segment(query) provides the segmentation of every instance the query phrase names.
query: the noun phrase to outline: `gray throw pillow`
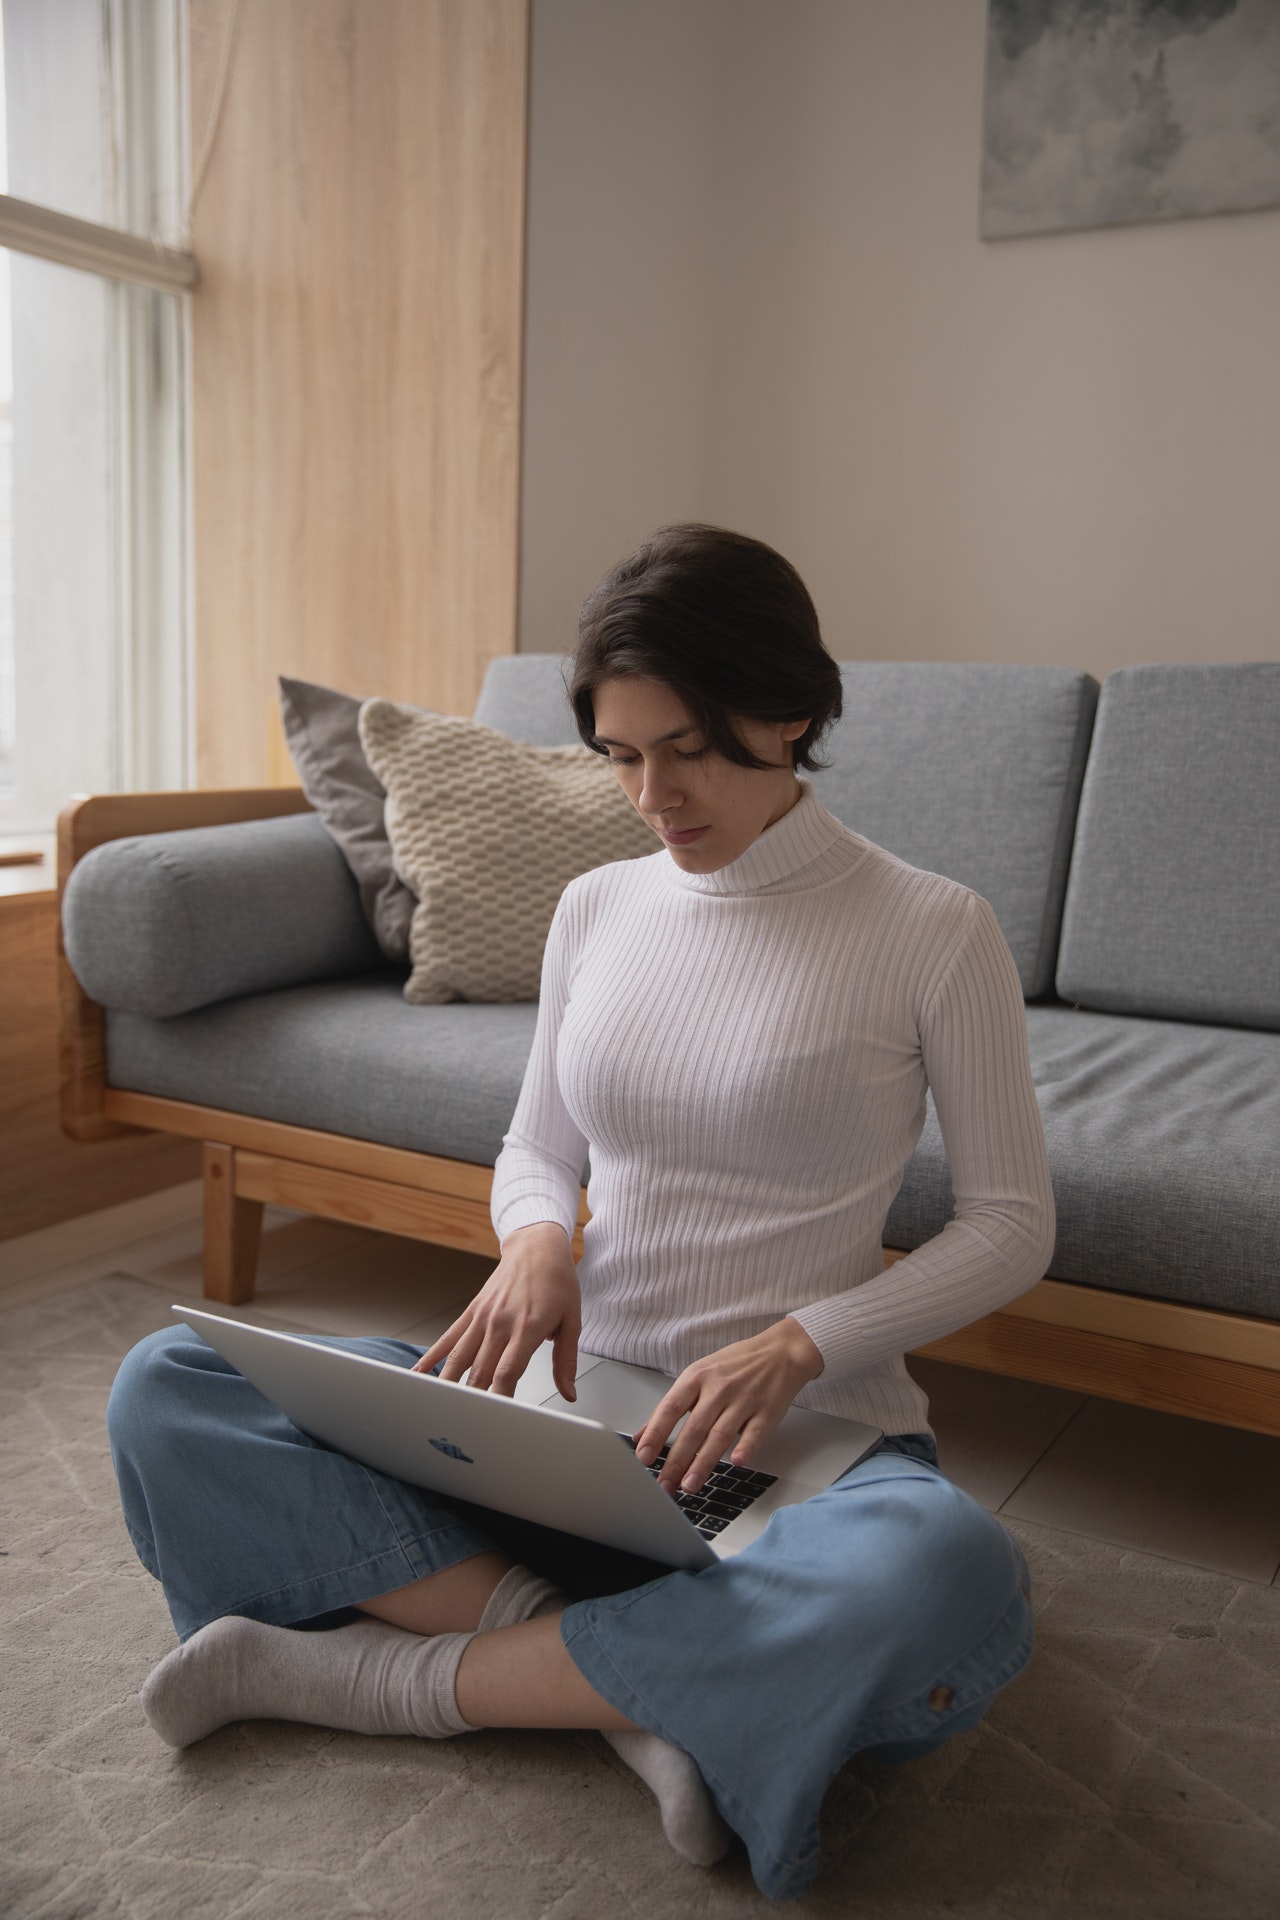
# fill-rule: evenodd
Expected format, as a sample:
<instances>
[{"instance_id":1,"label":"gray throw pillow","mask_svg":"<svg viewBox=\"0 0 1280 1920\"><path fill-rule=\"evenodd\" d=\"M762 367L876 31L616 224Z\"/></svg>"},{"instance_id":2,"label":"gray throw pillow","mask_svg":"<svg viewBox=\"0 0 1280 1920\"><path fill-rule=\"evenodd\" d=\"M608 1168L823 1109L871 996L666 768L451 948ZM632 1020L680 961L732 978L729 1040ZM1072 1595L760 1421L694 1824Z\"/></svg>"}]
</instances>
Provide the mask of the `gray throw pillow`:
<instances>
[{"instance_id":1,"label":"gray throw pillow","mask_svg":"<svg viewBox=\"0 0 1280 1920\"><path fill-rule=\"evenodd\" d=\"M409 928L417 901L395 872L384 817L385 790L368 764L359 738L360 699L317 684L279 676L280 703L286 739L304 791L357 880L362 909L386 958L403 963L409 960Z\"/></svg>"}]
</instances>

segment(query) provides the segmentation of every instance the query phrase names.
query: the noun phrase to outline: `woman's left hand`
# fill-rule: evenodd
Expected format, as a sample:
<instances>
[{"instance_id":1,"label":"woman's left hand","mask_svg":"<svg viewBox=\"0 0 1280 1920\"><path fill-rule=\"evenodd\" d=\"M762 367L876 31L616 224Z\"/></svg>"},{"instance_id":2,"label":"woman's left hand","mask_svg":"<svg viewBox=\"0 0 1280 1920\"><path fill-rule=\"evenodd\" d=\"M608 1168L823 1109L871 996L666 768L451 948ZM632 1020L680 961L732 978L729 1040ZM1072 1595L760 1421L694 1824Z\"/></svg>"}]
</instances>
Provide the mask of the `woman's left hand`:
<instances>
[{"instance_id":1,"label":"woman's left hand","mask_svg":"<svg viewBox=\"0 0 1280 1920\"><path fill-rule=\"evenodd\" d=\"M634 1437L641 1464L652 1465L682 1415L688 1415L679 1437L673 1442L658 1483L669 1491L696 1492L726 1453L734 1465L747 1466L766 1437L779 1425L799 1391L824 1370L822 1354L800 1323L788 1316L758 1335L717 1350L684 1370Z\"/></svg>"}]
</instances>

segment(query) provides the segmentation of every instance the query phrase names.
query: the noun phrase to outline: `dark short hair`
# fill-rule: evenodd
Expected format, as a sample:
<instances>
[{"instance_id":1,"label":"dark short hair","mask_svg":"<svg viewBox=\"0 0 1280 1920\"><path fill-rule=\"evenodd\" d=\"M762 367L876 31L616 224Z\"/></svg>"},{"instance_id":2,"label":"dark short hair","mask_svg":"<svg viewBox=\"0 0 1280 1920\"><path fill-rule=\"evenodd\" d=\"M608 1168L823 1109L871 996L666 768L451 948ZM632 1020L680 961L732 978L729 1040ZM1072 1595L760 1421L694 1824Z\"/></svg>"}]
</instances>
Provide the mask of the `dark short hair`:
<instances>
[{"instance_id":1,"label":"dark short hair","mask_svg":"<svg viewBox=\"0 0 1280 1920\"><path fill-rule=\"evenodd\" d=\"M665 526L606 575L581 607L578 642L569 671L569 695L581 737L597 753L606 751L595 736L594 691L606 681L635 675L662 683L677 695L713 750L735 764L761 770L768 766L745 746L733 724L734 718L773 723L808 720L810 724L793 744L793 765L810 770L823 766L815 752L822 736L843 710L840 668L823 645L814 603L795 568L765 543L715 526L690 523Z\"/></svg>"}]
</instances>

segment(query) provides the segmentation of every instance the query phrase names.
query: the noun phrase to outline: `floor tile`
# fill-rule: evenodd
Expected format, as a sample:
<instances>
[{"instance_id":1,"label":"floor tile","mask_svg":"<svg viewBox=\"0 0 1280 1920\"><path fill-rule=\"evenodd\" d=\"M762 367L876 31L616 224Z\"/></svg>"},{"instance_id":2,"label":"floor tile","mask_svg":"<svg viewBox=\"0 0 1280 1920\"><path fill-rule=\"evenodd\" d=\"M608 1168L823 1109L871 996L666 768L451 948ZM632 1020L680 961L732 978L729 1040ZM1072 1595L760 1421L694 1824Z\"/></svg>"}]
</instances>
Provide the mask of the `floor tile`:
<instances>
[{"instance_id":1,"label":"floor tile","mask_svg":"<svg viewBox=\"0 0 1280 1920\"><path fill-rule=\"evenodd\" d=\"M1255 1581L1271 1581L1280 1562L1280 1439L1096 1399L1089 1401L1001 1509L1011 1516Z\"/></svg>"},{"instance_id":2,"label":"floor tile","mask_svg":"<svg viewBox=\"0 0 1280 1920\"><path fill-rule=\"evenodd\" d=\"M932 1360L914 1357L908 1361L909 1371L930 1396L930 1420L938 1440L940 1463L947 1476L991 1511L997 1511L1085 1403L1085 1395Z\"/></svg>"},{"instance_id":3,"label":"floor tile","mask_svg":"<svg viewBox=\"0 0 1280 1920\"><path fill-rule=\"evenodd\" d=\"M384 1238L343 1224L268 1208L264 1216L257 1269L258 1287L267 1286L319 1261L350 1250L354 1273L360 1252L369 1241ZM128 1258L121 1256L116 1263L144 1280L176 1292L179 1296L195 1298L203 1293L203 1234L198 1225L184 1242L166 1245L158 1242L128 1250Z\"/></svg>"},{"instance_id":4,"label":"floor tile","mask_svg":"<svg viewBox=\"0 0 1280 1920\"><path fill-rule=\"evenodd\" d=\"M21 1236L0 1241L0 1288L9 1289L46 1280L72 1286L120 1267L120 1252L155 1237L180 1235L199 1230L202 1202L200 1181L184 1183Z\"/></svg>"},{"instance_id":5,"label":"floor tile","mask_svg":"<svg viewBox=\"0 0 1280 1920\"><path fill-rule=\"evenodd\" d=\"M128 1272L139 1280L154 1284L162 1290L197 1296L202 1290L202 1255L203 1233L201 1221L196 1221L186 1226L142 1238L120 1250L113 1258L113 1270Z\"/></svg>"},{"instance_id":6,"label":"floor tile","mask_svg":"<svg viewBox=\"0 0 1280 1920\"><path fill-rule=\"evenodd\" d=\"M281 1274L263 1272L255 1299L264 1311L278 1319L295 1321L302 1328L339 1334L399 1336L428 1317L471 1297L492 1269L493 1262L451 1250L385 1235L353 1232L350 1239L320 1258Z\"/></svg>"}]
</instances>

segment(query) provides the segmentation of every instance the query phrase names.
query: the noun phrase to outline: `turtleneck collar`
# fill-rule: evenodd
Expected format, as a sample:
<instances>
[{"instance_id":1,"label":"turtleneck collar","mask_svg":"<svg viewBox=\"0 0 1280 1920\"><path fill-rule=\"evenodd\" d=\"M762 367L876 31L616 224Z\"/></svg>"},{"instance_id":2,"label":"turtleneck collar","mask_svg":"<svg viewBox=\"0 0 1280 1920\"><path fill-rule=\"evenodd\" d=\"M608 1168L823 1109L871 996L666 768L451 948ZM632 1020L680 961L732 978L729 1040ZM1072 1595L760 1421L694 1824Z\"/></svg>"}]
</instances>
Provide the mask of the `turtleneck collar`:
<instances>
[{"instance_id":1,"label":"turtleneck collar","mask_svg":"<svg viewBox=\"0 0 1280 1920\"><path fill-rule=\"evenodd\" d=\"M810 783L800 780L801 796L784 816L760 834L738 859L715 872L693 873L679 867L667 849L666 876L671 883L688 891L710 895L748 895L767 890L784 892L787 879L800 876L839 839L849 837L844 826L821 805Z\"/></svg>"}]
</instances>

